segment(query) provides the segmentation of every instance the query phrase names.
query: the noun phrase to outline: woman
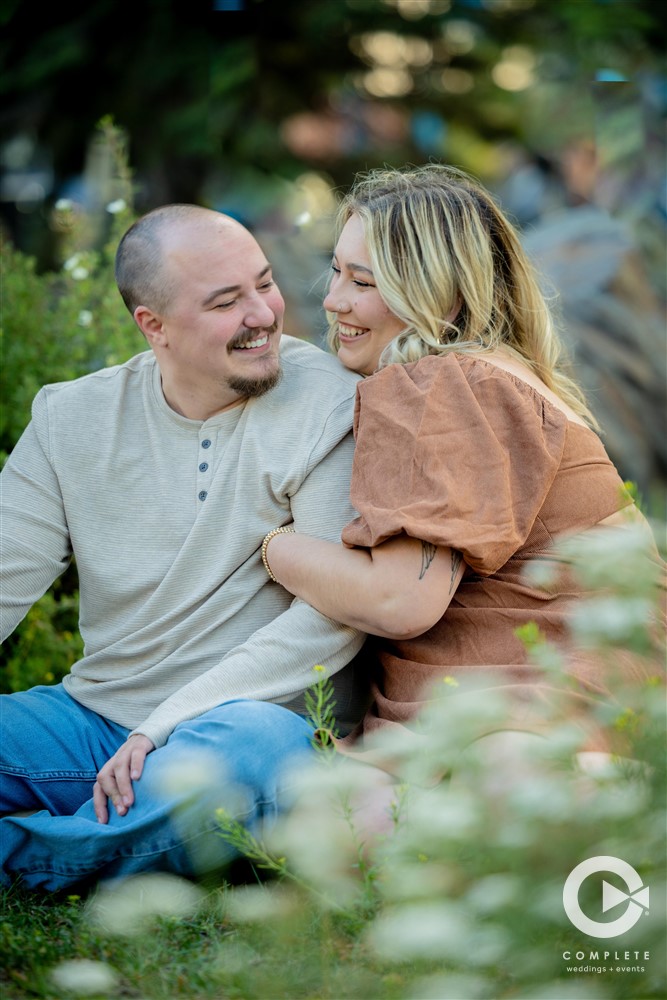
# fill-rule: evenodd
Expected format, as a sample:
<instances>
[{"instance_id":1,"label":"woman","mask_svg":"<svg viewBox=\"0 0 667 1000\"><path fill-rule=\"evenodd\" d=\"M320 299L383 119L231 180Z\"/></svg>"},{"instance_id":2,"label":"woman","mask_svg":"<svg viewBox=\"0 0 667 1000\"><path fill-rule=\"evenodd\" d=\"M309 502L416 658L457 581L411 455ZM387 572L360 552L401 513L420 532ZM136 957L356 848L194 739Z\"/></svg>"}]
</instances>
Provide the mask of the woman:
<instances>
[{"instance_id":1,"label":"woman","mask_svg":"<svg viewBox=\"0 0 667 1000\"><path fill-rule=\"evenodd\" d=\"M480 184L450 166L430 165L408 170L379 170L359 179L341 205L332 279L323 305L334 317L329 341L343 364L367 377L358 385L352 501L360 516L343 530L343 546L292 533L288 526L268 534L262 551L271 577L327 615L374 635L380 669L373 688L373 704L352 740L415 717L434 679L482 672L530 700L543 681L514 630L534 621L547 639L566 647L568 609L578 589L565 575L555 591L530 582L524 571L534 561L549 560L553 540L600 525L614 525L640 516L593 428L596 423L579 390L561 366L561 348L544 300L515 230ZM604 686L597 664L578 657L572 669L583 691Z\"/></svg>"}]
</instances>

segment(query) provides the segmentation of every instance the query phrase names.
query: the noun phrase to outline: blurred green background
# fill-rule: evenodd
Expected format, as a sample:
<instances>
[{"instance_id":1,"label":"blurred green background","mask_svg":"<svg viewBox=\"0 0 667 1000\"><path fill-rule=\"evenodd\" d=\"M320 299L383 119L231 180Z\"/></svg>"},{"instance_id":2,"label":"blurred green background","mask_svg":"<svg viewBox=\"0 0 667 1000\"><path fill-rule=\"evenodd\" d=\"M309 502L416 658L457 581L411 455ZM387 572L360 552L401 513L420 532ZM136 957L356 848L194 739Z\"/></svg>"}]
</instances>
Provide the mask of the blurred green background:
<instances>
[{"instance_id":1,"label":"blurred green background","mask_svg":"<svg viewBox=\"0 0 667 1000\"><path fill-rule=\"evenodd\" d=\"M253 229L276 265L277 276L288 302L288 331L318 342L325 324L320 304L331 241L331 215L338 193L346 189L356 171L379 165L444 160L469 170L491 187L517 221L555 302L575 365L604 429L607 448L622 472L662 509L667 473L665 322L665 22L662 0L143 0L132 7L109 0L42 5L6 0L0 5L3 109L0 119L0 211L5 239L36 259L38 272L61 267L62 233L53 208L67 198L87 220L87 241L101 246L112 225L105 206L118 197L113 162L96 124L108 115L126 137L136 213L173 200L203 203L235 215Z\"/></svg>"}]
</instances>

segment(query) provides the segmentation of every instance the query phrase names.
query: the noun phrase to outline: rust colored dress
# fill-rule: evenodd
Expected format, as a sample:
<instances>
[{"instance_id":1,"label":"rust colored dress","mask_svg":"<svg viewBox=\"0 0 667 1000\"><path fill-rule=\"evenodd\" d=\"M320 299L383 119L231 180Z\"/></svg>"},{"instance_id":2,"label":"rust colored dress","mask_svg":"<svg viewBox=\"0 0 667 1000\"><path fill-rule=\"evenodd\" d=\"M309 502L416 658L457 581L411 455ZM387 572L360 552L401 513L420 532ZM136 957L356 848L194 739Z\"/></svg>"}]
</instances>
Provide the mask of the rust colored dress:
<instances>
[{"instance_id":1,"label":"rust colored dress","mask_svg":"<svg viewBox=\"0 0 667 1000\"><path fill-rule=\"evenodd\" d=\"M381 728L411 721L424 703L426 686L439 678L483 671L505 686L535 694L545 677L528 660L524 645L514 634L516 628L532 621L552 643L566 645L568 612L578 590L570 578L556 592L540 589L525 578L524 569L533 559L549 560L552 541L588 528L633 502L596 433L569 418L525 381L477 356L453 354L443 357L430 356L413 363L389 366L358 385L354 428L356 440L351 496L359 517L345 527L341 538L347 546L372 547L399 533L460 551L466 564L465 576L441 619L426 634L404 641L370 640L379 665L373 685L373 703L359 727L338 744L341 751L361 751L359 739ZM579 658L572 671L584 690L601 689L600 664Z\"/></svg>"}]
</instances>

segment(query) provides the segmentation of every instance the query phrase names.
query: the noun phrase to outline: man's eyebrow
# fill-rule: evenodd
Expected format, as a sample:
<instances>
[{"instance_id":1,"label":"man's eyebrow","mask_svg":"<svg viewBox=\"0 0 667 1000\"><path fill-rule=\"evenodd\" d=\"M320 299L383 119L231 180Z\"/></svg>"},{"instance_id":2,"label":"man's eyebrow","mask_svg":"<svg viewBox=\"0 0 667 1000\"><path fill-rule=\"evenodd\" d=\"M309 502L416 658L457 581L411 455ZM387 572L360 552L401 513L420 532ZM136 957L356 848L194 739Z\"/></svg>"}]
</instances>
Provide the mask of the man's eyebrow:
<instances>
[{"instance_id":1,"label":"man's eyebrow","mask_svg":"<svg viewBox=\"0 0 667 1000\"><path fill-rule=\"evenodd\" d=\"M240 290L241 286L239 285L235 285L231 286L226 286L216 289L207 296L203 301L202 305L206 306L220 296L226 295ZM255 282L259 281L267 275L272 269L272 264L268 264L256 275Z\"/></svg>"}]
</instances>

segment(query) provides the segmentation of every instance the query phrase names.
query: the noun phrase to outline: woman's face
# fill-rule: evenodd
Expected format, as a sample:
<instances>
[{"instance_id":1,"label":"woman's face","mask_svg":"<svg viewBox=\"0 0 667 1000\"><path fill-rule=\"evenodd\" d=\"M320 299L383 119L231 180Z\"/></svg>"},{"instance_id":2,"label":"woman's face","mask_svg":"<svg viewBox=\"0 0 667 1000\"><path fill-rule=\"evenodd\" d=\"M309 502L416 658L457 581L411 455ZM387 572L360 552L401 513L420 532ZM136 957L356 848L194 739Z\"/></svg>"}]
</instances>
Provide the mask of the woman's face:
<instances>
[{"instance_id":1,"label":"woman's face","mask_svg":"<svg viewBox=\"0 0 667 1000\"><path fill-rule=\"evenodd\" d=\"M405 328L405 324L388 309L377 290L366 247L362 223L358 216L352 215L345 225L335 250L332 266L333 274L329 290L323 303L326 310L336 315L339 344L338 357L344 366L361 374L369 375L376 371L381 354L387 344Z\"/></svg>"}]
</instances>

